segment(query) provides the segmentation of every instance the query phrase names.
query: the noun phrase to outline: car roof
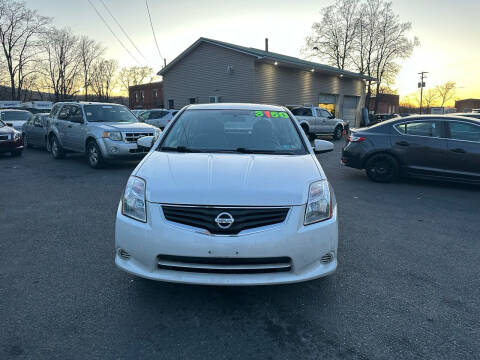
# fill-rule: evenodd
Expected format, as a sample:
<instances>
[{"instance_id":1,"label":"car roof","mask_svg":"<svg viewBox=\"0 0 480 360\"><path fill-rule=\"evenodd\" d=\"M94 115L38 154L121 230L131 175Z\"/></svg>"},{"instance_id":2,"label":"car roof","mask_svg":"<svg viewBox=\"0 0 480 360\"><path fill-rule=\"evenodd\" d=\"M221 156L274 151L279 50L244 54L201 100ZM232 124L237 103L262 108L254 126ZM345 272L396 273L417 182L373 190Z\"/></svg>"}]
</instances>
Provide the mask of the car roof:
<instances>
[{"instance_id":1,"label":"car roof","mask_svg":"<svg viewBox=\"0 0 480 360\"><path fill-rule=\"evenodd\" d=\"M21 109L0 109L0 112L10 111L17 112L27 112L31 113L27 110Z\"/></svg>"},{"instance_id":2,"label":"car roof","mask_svg":"<svg viewBox=\"0 0 480 360\"><path fill-rule=\"evenodd\" d=\"M279 111L285 111L284 107L276 105L257 104L245 103L211 103L207 104L201 104L189 105L187 109L216 110L258 110Z\"/></svg>"},{"instance_id":3,"label":"car roof","mask_svg":"<svg viewBox=\"0 0 480 360\"><path fill-rule=\"evenodd\" d=\"M110 106L115 105L124 106L126 105L114 103L98 102L77 101L64 101L62 102L57 102L53 105L62 104L62 105L67 104L86 105L106 105Z\"/></svg>"}]
</instances>

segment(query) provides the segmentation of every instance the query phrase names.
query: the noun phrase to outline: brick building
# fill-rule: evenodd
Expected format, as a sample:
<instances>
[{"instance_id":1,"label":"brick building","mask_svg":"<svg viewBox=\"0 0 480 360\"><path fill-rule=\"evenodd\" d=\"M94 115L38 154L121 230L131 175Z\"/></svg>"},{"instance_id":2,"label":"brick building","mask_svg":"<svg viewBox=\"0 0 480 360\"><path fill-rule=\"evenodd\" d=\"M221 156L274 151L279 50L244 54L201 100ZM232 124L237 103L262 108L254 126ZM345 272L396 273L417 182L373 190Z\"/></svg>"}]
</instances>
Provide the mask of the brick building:
<instances>
[{"instance_id":1,"label":"brick building","mask_svg":"<svg viewBox=\"0 0 480 360\"><path fill-rule=\"evenodd\" d=\"M399 112L399 95L391 94L379 94L378 97L379 101L377 109L377 114L393 114ZM371 96L369 104L369 112L374 112L375 108L375 104L376 96Z\"/></svg>"},{"instance_id":2,"label":"brick building","mask_svg":"<svg viewBox=\"0 0 480 360\"><path fill-rule=\"evenodd\" d=\"M480 109L480 99L466 99L462 100L459 100L455 101L455 107L457 112L471 112L473 108L474 109Z\"/></svg>"},{"instance_id":3,"label":"brick building","mask_svg":"<svg viewBox=\"0 0 480 360\"><path fill-rule=\"evenodd\" d=\"M160 108L164 108L163 97L163 81L149 83L131 86L129 88L129 107L132 109L145 109Z\"/></svg>"}]
</instances>

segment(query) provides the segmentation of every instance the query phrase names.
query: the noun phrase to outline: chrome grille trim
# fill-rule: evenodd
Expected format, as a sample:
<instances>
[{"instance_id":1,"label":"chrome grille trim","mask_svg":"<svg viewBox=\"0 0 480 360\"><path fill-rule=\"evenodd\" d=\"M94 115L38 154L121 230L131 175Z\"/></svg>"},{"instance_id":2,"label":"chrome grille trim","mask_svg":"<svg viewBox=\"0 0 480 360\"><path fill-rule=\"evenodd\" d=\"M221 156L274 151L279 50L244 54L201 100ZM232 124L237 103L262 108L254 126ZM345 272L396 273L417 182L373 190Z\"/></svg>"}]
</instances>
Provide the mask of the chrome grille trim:
<instances>
[{"instance_id":1,"label":"chrome grille trim","mask_svg":"<svg viewBox=\"0 0 480 360\"><path fill-rule=\"evenodd\" d=\"M124 135L125 142L130 143L136 143L139 138L146 136L154 136L154 132L143 132L139 131L141 132L126 132L122 135Z\"/></svg>"}]
</instances>

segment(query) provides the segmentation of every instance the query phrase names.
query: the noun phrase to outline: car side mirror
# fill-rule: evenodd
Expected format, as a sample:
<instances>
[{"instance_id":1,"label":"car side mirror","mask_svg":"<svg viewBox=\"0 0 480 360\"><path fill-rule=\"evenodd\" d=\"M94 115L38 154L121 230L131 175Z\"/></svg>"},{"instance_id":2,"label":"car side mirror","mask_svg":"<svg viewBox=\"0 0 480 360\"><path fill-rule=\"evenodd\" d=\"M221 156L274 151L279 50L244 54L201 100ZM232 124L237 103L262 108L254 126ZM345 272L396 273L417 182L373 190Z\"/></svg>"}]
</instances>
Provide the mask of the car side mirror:
<instances>
[{"instance_id":1,"label":"car side mirror","mask_svg":"<svg viewBox=\"0 0 480 360\"><path fill-rule=\"evenodd\" d=\"M6 125L10 127L13 127L13 123L11 123L7 122Z\"/></svg>"},{"instance_id":2,"label":"car side mirror","mask_svg":"<svg viewBox=\"0 0 480 360\"><path fill-rule=\"evenodd\" d=\"M329 119L333 119L336 117L334 115L330 115L329 118Z\"/></svg>"},{"instance_id":3,"label":"car side mirror","mask_svg":"<svg viewBox=\"0 0 480 360\"><path fill-rule=\"evenodd\" d=\"M155 137L153 136L146 136L139 138L137 141L137 145L141 147L148 148L150 149L153 145L155 140Z\"/></svg>"},{"instance_id":4,"label":"car side mirror","mask_svg":"<svg viewBox=\"0 0 480 360\"><path fill-rule=\"evenodd\" d=\"M334 150L334 144L331 142L323 140L317 139L315 140L314 141L314 152L317 154L325 153L330 152Z\"/></svg>"}]
</instances>

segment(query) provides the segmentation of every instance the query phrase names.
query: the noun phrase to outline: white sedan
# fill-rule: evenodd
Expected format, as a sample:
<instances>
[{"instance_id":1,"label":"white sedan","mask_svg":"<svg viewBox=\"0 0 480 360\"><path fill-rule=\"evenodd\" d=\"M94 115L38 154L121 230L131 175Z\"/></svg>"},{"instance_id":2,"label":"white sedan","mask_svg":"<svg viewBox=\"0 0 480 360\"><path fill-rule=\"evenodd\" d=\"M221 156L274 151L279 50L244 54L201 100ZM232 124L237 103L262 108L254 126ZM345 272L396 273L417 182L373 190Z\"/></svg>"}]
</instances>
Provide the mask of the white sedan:
<instances>
[{"instance_id":1,"label":"white sedan","mask_svg":"<svg viewBox=\"0 0 480 360\"><path fill-rule=\"evenodd\" d=\"M250 104L206 104L186 106L158 139L145 137L138 140L139 145L152 148L129 178L118 208L115 233L116 265L129 273L149 279L174 282L216 285L255 285L289 283L310 280L331 274L336 270L338 235L337 208L334 193L315 155L333 150L333 143L316 139L312 148L294 116L285 107Z\"/></svg>"}]
</instances>

